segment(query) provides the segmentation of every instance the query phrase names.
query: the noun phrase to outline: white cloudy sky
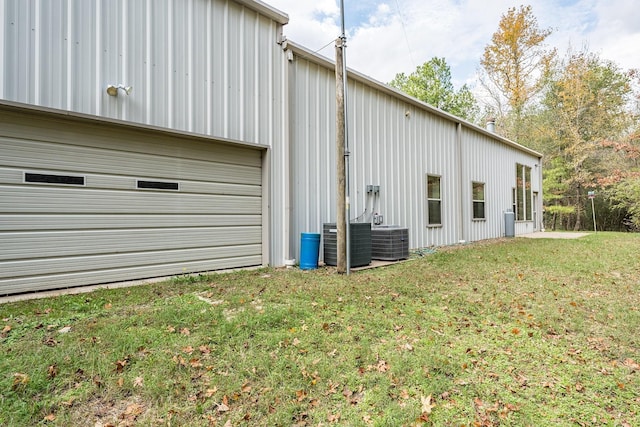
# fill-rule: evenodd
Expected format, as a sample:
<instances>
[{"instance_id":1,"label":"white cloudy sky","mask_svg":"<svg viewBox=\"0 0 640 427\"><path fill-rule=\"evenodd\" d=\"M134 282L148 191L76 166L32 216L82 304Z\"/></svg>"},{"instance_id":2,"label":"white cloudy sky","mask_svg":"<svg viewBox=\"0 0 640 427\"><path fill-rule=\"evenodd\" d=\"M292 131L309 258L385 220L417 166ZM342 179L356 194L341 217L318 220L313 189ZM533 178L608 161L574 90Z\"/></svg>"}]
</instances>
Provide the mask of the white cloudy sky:
<instances>
[{"instance_id":1,"label":"white cloudy sky","mask_svg":"<svg viewBox=\"0 0 640 427\"><path fill-rule=\"evenodd\" d=\"M410 73L419 65L435 56L444 57L450 66L456 88L465 82L473 86L475 81L474 76L484 49L497 29L500 18L509 8L523 3L504 0L344 0L348 48L347 53L347 66L383 82L388 82L399 72ZM622 69L640 68L640 2L636 0L531 0L523 4L530 4L541 28L552 28L554 32L548 40L548 46L557 47L562 55L570 47L579 51L584 45L604 59L614 60ZM331 42L330 46L320 51L323 56L333 57L333 41L340 33L339 0L262 0L289 15L290 21L284 28L288 38L312 50L317 50Z\"/></svg>"}]
</instances>

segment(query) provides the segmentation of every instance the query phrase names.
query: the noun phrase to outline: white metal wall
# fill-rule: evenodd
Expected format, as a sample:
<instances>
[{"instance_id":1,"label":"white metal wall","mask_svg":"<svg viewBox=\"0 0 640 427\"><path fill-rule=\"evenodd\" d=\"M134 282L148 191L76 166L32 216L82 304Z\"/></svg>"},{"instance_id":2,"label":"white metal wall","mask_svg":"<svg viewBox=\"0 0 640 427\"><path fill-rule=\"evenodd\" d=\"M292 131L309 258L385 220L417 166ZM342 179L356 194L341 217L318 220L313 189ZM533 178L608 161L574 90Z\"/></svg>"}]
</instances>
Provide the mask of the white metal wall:
<instances>
[{"instance_id":1,"label":"white metal wall","mask_svg":"<svg viewBox=\"0 0 640 427\"><path fill-rule=\"evenodd\" d=\"M348 92L349 133L351 176L351 218L369 223L374 213L384 215L384 224L408 227L411 248L454 244L461 240L471 241L499 237L504 234L503 211L511 208L511 190L515 183L515 162L533 166L539 161L537 154L403 95L358 73L350 72ZM288 44L293 55L289 65L291 172L291 257L298 258L300 232L321 232L323 222L335 222L335 75L332 63L295 44ZM441 176L443 225L439 227L426 227L426 174ZM485 182L487 221L472 221L471 181ZM531 223L518 223L517 233L534 231ZM366 193L366 185L380 185L380 194L375 196ZM536 180L533 192L542 187ZM538 175L533 172L532 177L535 181Z\"/></svg>"},{"instance_id":2,"label":"white metal wall","mask_svg":"<svg viewBox=\"0 0 640 427\"><path fill-rule=\"evenodd\" d=\"M462 136L462 154L463 174L462 199L469 208L463 209L464 219L463 240L474 241L497 237L504 235L504 211L512 209L513 203L512 189L515 185L515 164L521 164L529 166L532 170L532 191L541 193L542 188L538 169L540 165L540 158L510 146L505 145L489 136L469 128L463 127ZM471 182L480 182L485 183L485 209L486 221L472 221L472 191ZM516 225L516 234L530 233L535 231L532 221L518 221Z\"/></svg>"},{"instance_id":3,"label":"white metal wall","mask_svg":"<svg viewBox=\"0 0 640 427\"><path fill-rule=\"evenodd\" d=\"M268 144L281 135L275 129L282 102L279 96L282 70L278 40L281 23L231 0L3 0L0 4L0 29L4 50L1 60L0 98L7 100L113 118L249 142ZM107 96L106 85L119 83L134 87L131 95ZM286 22L286 14L279 21Z\"/></svg>"},{"instance_id":4,"label":"white metal wall","mask_svg":"<svg viewBox=\"0 0 640 427\"><path fill-rule=\"evenodd\" d=\"M271 262L280 266L283 262L286 245L281 238L286 232L283 220L286 216L282 193L288 178L283 171L286 143L285 58L279 45L282 27L289 19L286 15L259 1L241 0L0 0L0 99L140 123L227 139L271 146L270 165L264 165L265 179L271 199L265 202L270 211L271 225L269 233ZM107 85L121 83L134 89L128 97L121 90L117 98L106 94Z\"/></svg>"}]
</instances>

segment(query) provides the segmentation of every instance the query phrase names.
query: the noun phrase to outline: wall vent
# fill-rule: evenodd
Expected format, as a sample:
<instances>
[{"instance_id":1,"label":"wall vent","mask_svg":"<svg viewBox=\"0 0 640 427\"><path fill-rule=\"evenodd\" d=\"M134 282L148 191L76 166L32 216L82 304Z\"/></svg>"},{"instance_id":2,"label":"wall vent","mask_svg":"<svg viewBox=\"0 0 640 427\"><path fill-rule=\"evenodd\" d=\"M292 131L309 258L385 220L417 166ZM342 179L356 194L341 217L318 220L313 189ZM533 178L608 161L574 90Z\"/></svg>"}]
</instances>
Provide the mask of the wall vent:
<instances>
[{"instance_id":1,"label":"wall vent","mask_svg":"<svg viewBox=\"0 0 640 427\"><path fill-rule=\"evenodd\" d=\"M24 176L24 181L30 183L36 183L57 184L66 185L85 186L85 177L83 176L64 175L58 174L50 174L30 173L26 172Z\"/></svg>"},{"instance_id":2,"label":"wall vent","mask_svg":"<svg viewBox=\"0 0 640 427\"><path fill-rule=\"evenodd\" d=\"M179 190L179 183L175 182L155 181L137 180L137 188L142 189L150 189L171 190Z\"/></svg>"}]
</instances>

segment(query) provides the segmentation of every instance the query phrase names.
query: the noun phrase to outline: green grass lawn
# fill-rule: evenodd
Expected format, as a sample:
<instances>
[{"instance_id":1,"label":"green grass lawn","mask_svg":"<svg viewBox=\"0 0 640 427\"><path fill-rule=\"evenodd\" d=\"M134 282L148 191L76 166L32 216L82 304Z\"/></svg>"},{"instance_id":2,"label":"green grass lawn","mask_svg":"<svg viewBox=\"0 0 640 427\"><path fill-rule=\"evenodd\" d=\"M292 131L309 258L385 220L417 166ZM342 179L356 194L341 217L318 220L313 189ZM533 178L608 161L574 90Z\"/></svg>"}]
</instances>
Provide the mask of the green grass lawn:
<instances>
[{"instance_id":1,"label":"green grass lawn","mask_svg":"<svg viewBox=\"0 0 640 427\"><path fill-rule=\"evenodd\" d=\"M0 305L0 425L119 426L315 426L319 425L378 426L579 426L583 425L640 426L640 235L600 233L576 240L510 239L439 249L436 253L384 268L355 272L347 278L328 268L311 271L272 269L178 279L158 284Z\"/></svg>"}]
</instances>

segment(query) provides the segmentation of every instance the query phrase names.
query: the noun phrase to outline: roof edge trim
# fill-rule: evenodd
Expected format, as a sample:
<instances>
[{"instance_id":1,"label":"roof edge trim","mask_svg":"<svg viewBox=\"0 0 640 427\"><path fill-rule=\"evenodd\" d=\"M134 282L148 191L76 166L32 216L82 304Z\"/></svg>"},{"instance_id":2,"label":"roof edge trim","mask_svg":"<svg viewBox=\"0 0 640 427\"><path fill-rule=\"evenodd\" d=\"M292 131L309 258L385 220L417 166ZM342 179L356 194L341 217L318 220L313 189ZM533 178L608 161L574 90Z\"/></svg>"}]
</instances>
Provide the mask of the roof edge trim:
<instances>
[{"instance_id":1,"label":"roof edge trim","mask_svg":"<svg viewBox=\"0 0 640 427\"><path fill-rule=\"evenodd\" d=\"M289 21L289 15L259 0L233 0L237 3L247 7L277 22L285 26Z\"/></svg>"}]
</instances>

